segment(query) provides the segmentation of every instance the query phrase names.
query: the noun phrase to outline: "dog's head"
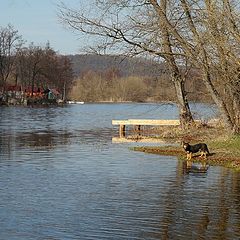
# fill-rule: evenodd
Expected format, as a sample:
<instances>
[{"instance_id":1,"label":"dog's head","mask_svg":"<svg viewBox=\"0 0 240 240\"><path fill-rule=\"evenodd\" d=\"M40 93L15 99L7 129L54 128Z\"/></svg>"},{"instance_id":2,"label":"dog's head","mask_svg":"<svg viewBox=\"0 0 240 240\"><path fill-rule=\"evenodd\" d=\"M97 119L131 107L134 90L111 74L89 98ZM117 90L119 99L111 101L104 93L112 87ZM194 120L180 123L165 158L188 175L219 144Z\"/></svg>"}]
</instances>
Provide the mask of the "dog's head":
<instances>
[{"instance_id":1,"label":"dog's head","mask_svg":"<svg viewBox=\"0 0 240 240\"><path fill-rule=\"evenodd\" d=\"M190 143L182 142L182 147L186 150L188 148L189 144Z\"/></svg>"}]
</instances>

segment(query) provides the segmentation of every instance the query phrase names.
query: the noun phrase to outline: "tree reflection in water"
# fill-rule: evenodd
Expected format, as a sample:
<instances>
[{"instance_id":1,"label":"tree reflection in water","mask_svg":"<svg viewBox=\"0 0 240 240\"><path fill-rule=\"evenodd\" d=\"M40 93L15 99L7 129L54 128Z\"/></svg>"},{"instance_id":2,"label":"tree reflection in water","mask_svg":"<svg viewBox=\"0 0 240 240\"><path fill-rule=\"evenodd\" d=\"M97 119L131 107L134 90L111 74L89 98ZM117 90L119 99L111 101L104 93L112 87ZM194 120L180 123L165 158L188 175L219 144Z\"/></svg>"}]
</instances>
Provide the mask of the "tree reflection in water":
<instances>
[{"instance_id":1,"label":"tree reflection in water","mask_svg":"<svg viewBox=\"0 0 240 240\"><path fill-rule=\"evenodd\" d=\"M9 134L5 133L0 135L0 152L7 154L11 154L11 150L12 151L16 148L26 147L35 148L44 148L51 149L59 145L64 145L69 144L70 139L72 138L72 134L66 131L58 132L60 131L39 131L37 132L27 132L15 134Z\"/></svg>"},{"instance_id":2,"label":"tree reflection in water","mask_svg":"<svg viewBox=\"0 0 240 240\"><path fill-rule=\"evenodd\" d=\"M238 212L239 210L239 185L236 184L240 181L239 174L232 174L229 169L223 168L219 177L216 182L208 182L207 177L209 166L205 163L196 166L194 163L183 161L178 161L175 181L169 185L165 199L165 209L163 217L160 224L161 233L158 235L162 239L235 239L240 236L240 228L236 224L240 219ZM197 186L202 185L202 188L198 189L193 185L197 182L201 182ZM231 180L228 177L234 176ZM232 181L232 185L228 183Z\"/></svg>"}]
</instances>

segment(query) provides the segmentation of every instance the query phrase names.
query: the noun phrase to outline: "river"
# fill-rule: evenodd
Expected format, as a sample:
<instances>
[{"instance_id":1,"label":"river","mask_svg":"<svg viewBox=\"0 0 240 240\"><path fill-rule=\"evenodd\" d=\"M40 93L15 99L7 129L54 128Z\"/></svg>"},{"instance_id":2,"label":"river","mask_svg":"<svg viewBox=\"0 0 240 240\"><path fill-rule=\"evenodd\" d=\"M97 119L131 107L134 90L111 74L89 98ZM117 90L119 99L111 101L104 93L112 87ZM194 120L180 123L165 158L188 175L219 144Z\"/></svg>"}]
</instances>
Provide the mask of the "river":
<instances>
[{"instance_id":1,"label":"river","mask_svg":"<svg viewBox=\"0 0 240 240\"><path fill-rule=\"evenodd\" d=\"M176 119L178 114L175 106L171 104L139 104L96 104L70 105L63 107L0 107L0 240L10 240L49 239L54 240L87 239L91 240L110 239L172 239L240 239L240 174L222 167L210 167L206 173L190 173L186 174L183 170L183 163L175 157L157 155L131 151L129 147L140 145L144 143L112 143L112 137L118 135L117 128L111 125L111 119L144 118ZM197 118L211 118L216 112L213 106L194 104L192 108Z\"/></svg>"}]
</instances>

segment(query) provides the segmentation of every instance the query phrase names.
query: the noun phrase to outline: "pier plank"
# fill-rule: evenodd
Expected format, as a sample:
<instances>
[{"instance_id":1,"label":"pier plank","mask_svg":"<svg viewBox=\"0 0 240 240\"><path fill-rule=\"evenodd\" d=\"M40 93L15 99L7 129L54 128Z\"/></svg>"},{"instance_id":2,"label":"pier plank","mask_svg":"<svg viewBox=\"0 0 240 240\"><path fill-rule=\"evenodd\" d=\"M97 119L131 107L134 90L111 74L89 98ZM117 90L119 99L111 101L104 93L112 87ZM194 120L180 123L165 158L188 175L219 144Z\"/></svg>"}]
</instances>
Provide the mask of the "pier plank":
<instances>
[{"instance_id":1,"label":"pier plank","mask_svg":"<svg viewBox=\"0 0 240 240\"><path fill-rule=\"evenodd\" d=\"M128 119L126 120L112 120L112 125L148 125L152 126L156 125L163 126L175 126L180 125L180 121L178 120L164 120L146 119Z\"/></svg>"}]
</instances>

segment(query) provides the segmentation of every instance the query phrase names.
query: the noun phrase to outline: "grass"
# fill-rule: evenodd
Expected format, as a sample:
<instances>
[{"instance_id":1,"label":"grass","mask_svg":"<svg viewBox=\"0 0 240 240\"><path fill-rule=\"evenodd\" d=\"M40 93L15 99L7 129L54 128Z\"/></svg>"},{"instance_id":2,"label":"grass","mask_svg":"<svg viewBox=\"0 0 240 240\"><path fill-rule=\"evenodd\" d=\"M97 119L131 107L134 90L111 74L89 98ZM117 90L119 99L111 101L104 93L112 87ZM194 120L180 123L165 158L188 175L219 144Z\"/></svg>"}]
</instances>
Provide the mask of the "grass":
<instances>
[{"instance_id":1,"label":"grass","mask_svg":"<svg viewBox=\"0 0 240 240\"><path fill-rule=\"evenodd\" d=\"M219 140L219 139L212 141L211 142L211 146L219 151L223 151L223 150L227 153L234 156L240 156L240 136L233 136L226 139Z\"/></svg>"}]
</instances>

